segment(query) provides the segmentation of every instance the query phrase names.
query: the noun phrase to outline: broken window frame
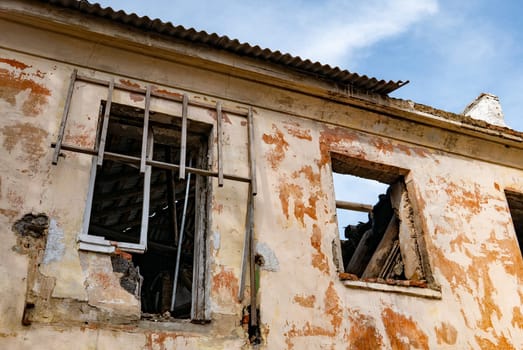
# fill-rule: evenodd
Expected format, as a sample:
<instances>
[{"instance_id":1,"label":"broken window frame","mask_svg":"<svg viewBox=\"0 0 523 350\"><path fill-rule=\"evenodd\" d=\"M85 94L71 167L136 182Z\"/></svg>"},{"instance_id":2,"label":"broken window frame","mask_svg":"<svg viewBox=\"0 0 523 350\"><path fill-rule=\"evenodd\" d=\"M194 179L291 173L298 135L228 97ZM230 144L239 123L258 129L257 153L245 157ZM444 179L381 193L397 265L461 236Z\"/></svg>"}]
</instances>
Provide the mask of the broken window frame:
<instances>
[{"instance_id":1,"label":"broken window frame","mask_svg":"<svg viewBox=\"0 0 523 350\"><path fill-rule=\"evenodd\" d=\"M511 220L514 230L516 242L518 245L520 253L523 259L523 195L520 191L505 188L504 193L509 211Z\"/></svg>"},{"instance_id":2,"label":"broken window frame","mask_svg":"<svg viewBox=\"0 0 523 350\"><path fill-rule=\"evenodd\" d=\"M370 252L371 256L362 273L355 281L374 282L384 282L386 278L380 278L369 273L365 274L371 263L376 264L376 254L382 241L392 225L392 221L409 220L403 217L403 212L394 208L400 203L398 197L403 196L413 214L410 220L410 239L414 240L415 252L418 263L417 267L421 270L423 279L426 283L426 287L436 290L440 289L434 279L428 258L422 227L419 216L419 208L413 199L416 190L412 182L409 170L374 162L351 157L335 152L330 152L332 173L345 174L373 180L395 187L396 204L392 204L394 212L388 225L376 248ZM340 209L367 212L372 211L373 205L338 200L334 190L335 208ZM350 263L344 261L342 257L341 238L336 234L335 253L339 273L345 273L345 267ZM421 286L416 283L409 284L410 279L404 280L394 280L399 286ZM389 258L392 251L388 251L385 261ZM339 223L336 219L337 232L339 232ZM389 283L394 283L389 278Z\"/></svg>"},{"instance_id":3,"label":"broken window frame","mask_svg":"<svg viewBox=\"0 0 523 350\"><path fill-rule=\"evenodd\" d=\"M250 106L245 113L223 107L220 100L214 105L197 101L190 101L185 93L181 98L172 94L153 91L150 84L146 89L128 85L115 83L114 76L109 81L78 74L78 69L73 69L56 142L50 145L54 150L52 164L57 165L62 151L69 151L93 156L88 194L88 201L84 216L82 231L79 235L79 249L104 253L114 253L117 248L131 252L143 253L147 246L147 230L142 228L145 216L142 211L142 227L139 244L109 241L100 236L90 235L88 231L97 166L102 164L104 157L120 158L129 162L139 162L141 171L150 176L151 166L172 170L178 170L181 178L185 177L185 173L217 178L219 187L224 186L223 179L249 183L246 222L238 300L243 300L245 290L247 265L249 265L249 277L251 290L255 289L254 214L254 197L257 193L256 166L254 147L254 129L253 110ZM146 95L144 118L142 154L140 158L106 152L104 145L113 93L114 89ZM94 149L65 144L63 143L74 87L77 81L108 87L108 95L101 125L101 130L97 130ZM148 155L152 155L152 142L147 124L151 97L182 103L182 131L180 164L153 161ZM185 147L187 127L187 111L189 105L216 110L217 148L217 171L195 168L185 164ZM222 110L247 118L248 157L250 174L246 177L223 173L223 143ZM195 235L194 250L194 259L199 261L193 265L193 278L198 279L192 292L191 318L193 322L207 322L210 318L210 311L206 306L205 250L205 242L202 229L202 234ZM256 308L254 308L249 322L251 326L257 326ZM144 209L149 187L144 180ZM250 299L252 305L257 305L256 294L251 292ZM211 191L209 182L208 196ZM149 151L147 144L151 144Z\"/></svg>"}]
</instances>

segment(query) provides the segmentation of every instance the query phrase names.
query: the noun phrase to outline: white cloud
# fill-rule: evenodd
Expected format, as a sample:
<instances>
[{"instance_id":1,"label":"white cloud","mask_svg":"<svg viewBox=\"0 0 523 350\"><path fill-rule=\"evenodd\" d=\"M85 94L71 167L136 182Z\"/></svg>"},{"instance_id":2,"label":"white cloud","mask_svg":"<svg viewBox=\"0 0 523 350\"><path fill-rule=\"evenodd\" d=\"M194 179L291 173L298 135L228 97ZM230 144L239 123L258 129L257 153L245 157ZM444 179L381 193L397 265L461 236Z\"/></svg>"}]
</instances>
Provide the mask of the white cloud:
<instances>
[{"instance_id":1,"label":"white cloud","mask_svg":"<svg viewBox=\"0 0 523 350\"><path fill-rule=\"evenodd\" d=\"M233 0L225 2L207 2L155 1L153 7L141 1L101 0L102 4L116 8L122 7L142 15L146 15L197 29L229 36L256 45L286 52L326 64L340 65L358 49L371 46L381 40L395 36L404 32L412 25L437 12L438 8L437 0L379 0L357 1L331 0L326 1L286 0L275 2L259 2L240 0Z\"/></svg>"},{"instance_id":2,"label":"white cloud","mask_svg":"<svg viewBox=\"0 0 523 350\"><path fill-rule=\"evenodd\" d=\"M308 45L299 44L294 48L294 52L302 52L303 56L313 58L325 63L338 65L352 56L356 50L371 46L382 40L398 35L408 30L410 26L430 15L436 13L438 9L437 2L432 0L421 1L397 0L395 1L371 1L354 4L336 4L335 8L331 4L329 11L331 18L326 22L313 30L308 36Z\"/></svg>"}]
</instances>

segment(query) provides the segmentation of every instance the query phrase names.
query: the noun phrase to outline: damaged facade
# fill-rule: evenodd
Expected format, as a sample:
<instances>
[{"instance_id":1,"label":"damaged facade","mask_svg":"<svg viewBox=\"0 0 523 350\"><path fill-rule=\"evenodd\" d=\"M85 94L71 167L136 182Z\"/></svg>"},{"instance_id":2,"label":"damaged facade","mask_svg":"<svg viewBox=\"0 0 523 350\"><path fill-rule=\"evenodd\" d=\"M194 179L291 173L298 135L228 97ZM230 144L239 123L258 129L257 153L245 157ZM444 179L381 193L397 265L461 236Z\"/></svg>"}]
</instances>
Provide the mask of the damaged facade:
<instances>
[{"instance_id":1,"label":"damaged facade","mask_svg":"<svg viewBox=\"0 0 523 350\"><path fill-rule=\"evenodd\" d=\"M380 81L234 41L73 0L7 1L0 3L0 94L1 122L0 220L3 240L0 256L0 347L7 349L47 348L60 349L243 349L523 349L523 180L523 134L504 127L499 108L485 105L481 96L461 116L386 96L403 83ZM389 189L374 203L359 204L338 200L333 185L333 173L353 175L386 183ZM340 241L336 208L368 211L370 221L348 227ZM494 109L494 118L482 117Z\"/></svg>"}]
</instances>

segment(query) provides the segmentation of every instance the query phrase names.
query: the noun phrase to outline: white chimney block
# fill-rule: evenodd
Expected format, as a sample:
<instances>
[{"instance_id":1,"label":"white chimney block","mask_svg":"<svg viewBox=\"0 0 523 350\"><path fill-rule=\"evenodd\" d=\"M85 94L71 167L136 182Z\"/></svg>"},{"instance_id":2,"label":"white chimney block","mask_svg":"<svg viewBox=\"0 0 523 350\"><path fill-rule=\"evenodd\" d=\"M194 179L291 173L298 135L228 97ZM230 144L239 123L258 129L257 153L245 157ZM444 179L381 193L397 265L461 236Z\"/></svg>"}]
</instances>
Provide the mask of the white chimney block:
<instances>
[{"instance_id":1,"label":"white chimney block","mask_svg":"<svg viewBox=\"0 0 523 350\"><path fill-rule=\"evenodd\" d=\"M498 97L492 94L482 93L471 103L466 107L462 114L463 114L472 118L484 121L494 125L506 127L502 110L500 102Z\"/></svg>"}]
</instances>

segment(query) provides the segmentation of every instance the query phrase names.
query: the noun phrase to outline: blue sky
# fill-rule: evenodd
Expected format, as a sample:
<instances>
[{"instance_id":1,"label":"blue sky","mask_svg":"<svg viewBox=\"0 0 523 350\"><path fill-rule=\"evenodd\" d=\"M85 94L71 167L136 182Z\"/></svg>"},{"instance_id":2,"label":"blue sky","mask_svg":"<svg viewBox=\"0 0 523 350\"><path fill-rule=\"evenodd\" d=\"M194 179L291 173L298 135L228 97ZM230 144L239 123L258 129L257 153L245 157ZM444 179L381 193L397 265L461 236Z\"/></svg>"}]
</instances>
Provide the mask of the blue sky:
<instances>
[{"instance_id":1,"label":"blue sky","mask_svg":"<svg viewBox=\"0 0 523 350\"><path fill-rule=\"evenodd\" d=\"M523 20L523 0L318 0L294 0L266 1L239 0L217 1L139 0L100 0L102 5L172 22L173 24L235 38L243 42L287 53L385 80L411 80L409 84L394 92L390 96L414 101L452 112L459 113L483 91L499 96L507 126L523 132ZM355 184L354 180L339 177L335 179L336 192L347 200L372 204L385 186ZM342 225L359 220L364 220L365 216L347 216L340 213ZM370 193L362 188L371 188Z\"/></svg>"},{"instance_id":2,"label":"blue sky","mask_svg":"<svg viewBox=\"0 0 523 350\"><path fill-rule=\"evenodd\" d=\"M410 83L390 96L412 100L449 111L459 113L482 92L489 92L499 96L508 127L523 131L523 33L523 1L517 0L333 0L318 1L304 0L257 1L243 0L216 1L140 0L101 0L102 5L172 22L173 24L228 36L250 44L277 50L385 80L410 80Z\"/></svg>"}]
</instances>

